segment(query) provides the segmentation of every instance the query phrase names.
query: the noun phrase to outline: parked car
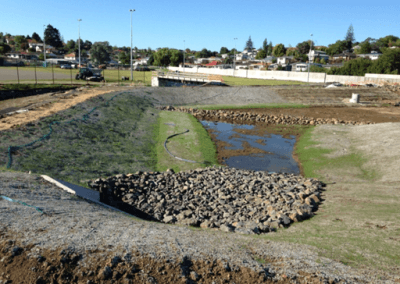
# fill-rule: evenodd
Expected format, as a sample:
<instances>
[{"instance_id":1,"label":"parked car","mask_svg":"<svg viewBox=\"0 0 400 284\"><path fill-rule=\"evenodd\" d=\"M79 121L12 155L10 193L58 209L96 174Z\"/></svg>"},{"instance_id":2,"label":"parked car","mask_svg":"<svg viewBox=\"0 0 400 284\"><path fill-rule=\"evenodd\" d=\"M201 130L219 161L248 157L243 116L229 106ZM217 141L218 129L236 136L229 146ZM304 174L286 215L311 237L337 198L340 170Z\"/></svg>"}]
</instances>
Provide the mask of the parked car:
<instances>
[{"instance_id":1,"label":"parked car","mask_svg":"<svg viewBox=\"0 0 400 284\"><path fill-rule=\"evenodd\" d=\"M72 69L72 66L68 64L64 64L59 67L62 69Z\"/></svg>"}]
</instances>

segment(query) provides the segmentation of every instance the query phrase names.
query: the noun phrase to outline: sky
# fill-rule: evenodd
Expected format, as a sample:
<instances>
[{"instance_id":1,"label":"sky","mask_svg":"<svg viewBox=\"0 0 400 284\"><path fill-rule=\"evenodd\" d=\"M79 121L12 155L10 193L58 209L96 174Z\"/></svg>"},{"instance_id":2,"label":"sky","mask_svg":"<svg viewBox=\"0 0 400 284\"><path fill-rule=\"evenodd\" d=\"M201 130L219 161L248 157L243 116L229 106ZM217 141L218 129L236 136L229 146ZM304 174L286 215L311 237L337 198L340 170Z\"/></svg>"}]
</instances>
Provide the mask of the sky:
<instances>
[{"instance_id":1,"label":"sky","mask_svg":"<svg viewBox=\"0 0 400 284\"><path fill-rule=\"evenodd\" d=\"M131 9L136 9L132 14L132 41L134 47L155 49L159 47L198 50L206 48L212 51L219 51L221 47L243 49L250 35L255 48L260 48L265 38L274 45L282 43L286 46L294 46L303 41L312 39L316 45L328 45L344 38L349 27L352 23L356 41L362 41L369 37L378 38L390 35L400 36L400 22L399 18L400 0L371 1L367 0L305 1L235 0L219 0L185 1L179 0L165 1L157 0L135 1L121 0L115 1L71 0L67 1L33 0L22 0L16 1L0 0L0 7L5 7L0 14L0 32L16 35L31 35L34 31L42 37L44 25L50 24L59 30L65 41L78 39L79 24L77 20L81 18L80 27L81 40L100 41L107 41L113 46L131 46Z\"/></svg>"}]
</instances>

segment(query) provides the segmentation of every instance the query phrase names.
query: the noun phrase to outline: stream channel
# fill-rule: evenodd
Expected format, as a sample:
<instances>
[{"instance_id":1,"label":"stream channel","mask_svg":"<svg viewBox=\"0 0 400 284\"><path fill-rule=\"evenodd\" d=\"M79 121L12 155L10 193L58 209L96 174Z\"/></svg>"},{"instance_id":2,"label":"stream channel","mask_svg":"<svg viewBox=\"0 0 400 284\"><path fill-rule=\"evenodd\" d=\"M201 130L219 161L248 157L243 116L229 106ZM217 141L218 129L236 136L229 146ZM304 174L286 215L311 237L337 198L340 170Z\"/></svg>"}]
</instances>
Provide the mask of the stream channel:
<instances>
[{"instance_id":1,"label":"stream channel","mask_svg":"<svg viewBox=\"0 0 400 284\"><path fill-rule=\"evenodd\" d=\"M288 134L278 134L270 128L257 125L241 125L222 122L201 121L202 125L206 128L215 143L217 147L219 162L233 168L273 172L283 172L287 173L300 174L299 164L294 160L293 155L294 146L296 142L296 136Z\"/></svg>"}]
</instances>

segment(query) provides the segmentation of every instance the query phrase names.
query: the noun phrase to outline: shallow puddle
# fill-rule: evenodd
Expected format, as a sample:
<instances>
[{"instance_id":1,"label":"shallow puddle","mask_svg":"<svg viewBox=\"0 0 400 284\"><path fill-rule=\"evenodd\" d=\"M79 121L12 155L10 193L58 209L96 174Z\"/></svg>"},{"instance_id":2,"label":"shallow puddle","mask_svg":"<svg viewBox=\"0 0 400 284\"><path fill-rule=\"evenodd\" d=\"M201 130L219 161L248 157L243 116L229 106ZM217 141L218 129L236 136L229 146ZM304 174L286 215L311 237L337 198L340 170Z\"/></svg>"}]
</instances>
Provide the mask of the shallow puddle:
<instances>
[{"instance_id":1,"label":"shallow puddle","mask_svg":"<svg viewBox=\"0 0 400 284\"><path fill-rule=\"evenodd\" d=\"M276 172L282 172L299 174L300 170L298 164L293 158L294 145L296 141L296 136L292 135L287 135L283 136L278 134L271 133L267 128L263 129L254 125L239 125L222 122L218 122L200 121L203 125L210 133L217 145L218 150L219 160L228 166L241 169L245 169L261 171Z\"/></svg>"}]
</instances>

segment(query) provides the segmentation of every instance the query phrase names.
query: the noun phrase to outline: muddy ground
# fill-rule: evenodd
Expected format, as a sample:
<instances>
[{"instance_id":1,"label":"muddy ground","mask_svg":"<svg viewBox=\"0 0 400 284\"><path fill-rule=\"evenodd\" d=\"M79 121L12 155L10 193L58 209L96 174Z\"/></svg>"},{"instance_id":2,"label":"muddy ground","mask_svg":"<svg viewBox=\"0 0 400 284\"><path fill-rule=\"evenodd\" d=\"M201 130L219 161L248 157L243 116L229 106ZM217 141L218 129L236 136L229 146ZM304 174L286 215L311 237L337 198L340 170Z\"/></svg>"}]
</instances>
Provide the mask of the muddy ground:
<instances>
[{"instance_id":1,"label":"muddy ground","mask_svg":"<svg viewBox=\"0 0 400 284\"><path fill-rule=\"evenodd\" d=\"M281 109L277 108L273 109L262 109L258 108L246 109L232 109L232 111L243 112L245 111L257 114L280 115L287 115L300 117L317 118L324 118L328 119L335 118L339 120L350 121L379 123L392 122L400 122L400 107L376 107L372 106L368 107L358 106L339 106L335 107L319 106L312 106L308 108L293 108Z\"/></svg>"}]
</instances>

